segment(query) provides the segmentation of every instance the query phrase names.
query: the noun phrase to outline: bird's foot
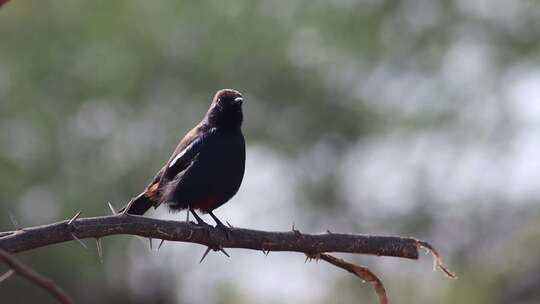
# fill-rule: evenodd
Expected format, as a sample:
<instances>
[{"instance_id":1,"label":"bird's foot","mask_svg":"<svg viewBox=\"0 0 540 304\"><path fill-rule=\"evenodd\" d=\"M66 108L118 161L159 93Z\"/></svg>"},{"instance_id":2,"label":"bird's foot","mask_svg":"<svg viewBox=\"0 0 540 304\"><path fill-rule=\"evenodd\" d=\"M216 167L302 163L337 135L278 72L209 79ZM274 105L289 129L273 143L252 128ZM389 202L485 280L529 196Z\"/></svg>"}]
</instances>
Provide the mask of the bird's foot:
<instances>
[{"instance_id":1,"label":"bird's foot","mask_svg":"<svg viewBox=\"0 0 540 304\"><path fill-rule=\"evenodd\" d=\"M197 222L196 224L200 226L207 227L212 227L204 221L194 210L190 208L188 214L191 213L195 218ZM189 216L187 219L189 224Z\"/></svg>"},{"instance_id":2,"label":"bird's foot","mask_svg":"<svg viewBox=\"0 0 540 304\"><path fill-rule=\"evenodd\" d=\"M221 222L212 212L208 212L212 218L213 218L216 223L215 229L216 228L222 231L225 235L227 239L228 240L229 240L231 235L231 228L228 227Z\"/></svg>"},{"instance_id":3,"label":"bird's foot","mask_svg":"<svg viewBox=\"0 0 540 304\"><path fill-rule=\"evenodd\" d=\"M224 223L218 222L215 227L216 228L222 231L225 235L227 240L230 240L231 234L231 229L223 224Z\"/></svg>"}]
</instances>

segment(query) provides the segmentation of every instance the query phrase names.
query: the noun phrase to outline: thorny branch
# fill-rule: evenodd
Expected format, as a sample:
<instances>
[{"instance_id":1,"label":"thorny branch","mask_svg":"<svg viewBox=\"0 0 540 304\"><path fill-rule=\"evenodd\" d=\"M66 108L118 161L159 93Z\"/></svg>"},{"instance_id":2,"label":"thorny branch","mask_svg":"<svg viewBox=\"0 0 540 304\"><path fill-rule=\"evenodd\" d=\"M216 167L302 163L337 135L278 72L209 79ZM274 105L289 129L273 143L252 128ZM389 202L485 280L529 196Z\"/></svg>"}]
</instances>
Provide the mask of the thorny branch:
<instances>
[{"instance_id":1,"label":"thorny branch","mask_svg":"<svg viewBox=\"0 0 540 304\"><path fill-rule=\"evenodd\" d=\"M13 257L5 251L0 249L0 261L7 265L10 269L6 274L2 276L3 280L7 278L7 274L11 275L11 274L15 273L27 279L36 285L40 286L57 299L61 303L65 304L69 304L73 303L63 290L59 287L51 280L41 275L25 265L18 261Z\"/></svg>"},{"instance_id":2,"label":"thorny branch","mask_svg":"<svg viewBox=\"0 0 540 304\"><path fill-rule=\"evenodd\" d=\"M320 234L303 234L293 226L289 232L270 232L231 227L228 233L210 226L184 222L154 219L122 213L117 214L112 207L113 215L89 218L80 218L80 212L68 220L47 225L14 230L0 233L0 248L10 253L16 253L67 241L74 241L84 244L80 239L91 238L97 239L97 247L101 259L102 253L101 238L112 235L126 234L147 238L200 244L208 247L203 257L211 250L221 251L228 256L223 248L238 248L260 250L266 255L271 251L290 251L304 253L309 258L321 259L338 267L346 270L373 284L381 304L387 304L388 300L382 282L367 268L352 264L327 254L329 252L336 252L418 259L420 248L425 248L432 253L435 265L451 278L455 277L442 263L441 257L429 243L412 238L393 236L377 236L353 234L343 234L327 232Z\"/></svg>"}]
</instances>

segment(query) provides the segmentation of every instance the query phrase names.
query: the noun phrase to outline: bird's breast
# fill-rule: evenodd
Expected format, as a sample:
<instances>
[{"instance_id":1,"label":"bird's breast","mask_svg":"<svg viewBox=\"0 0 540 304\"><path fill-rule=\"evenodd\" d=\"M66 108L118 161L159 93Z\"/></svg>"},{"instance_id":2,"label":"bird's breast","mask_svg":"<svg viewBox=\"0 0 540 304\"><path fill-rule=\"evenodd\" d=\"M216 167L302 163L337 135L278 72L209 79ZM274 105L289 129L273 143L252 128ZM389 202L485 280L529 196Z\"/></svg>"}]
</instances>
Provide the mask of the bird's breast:
<instances>
[{"instance_id":1,"label":"bird's breast","mask_svg":"<svg viewBox=\"0 0 540 304\"><path fill-rule=\"evenodd\" d=\"M213 188L227 188L221 190L236 192L243 178L245 167L245 143L244 138L241 132L224 131L218 132L215 137L205 150L200 153L198 163L206 167L204 171L207 172L207 177L212 184Z\"/></svg>"}]
</instances>

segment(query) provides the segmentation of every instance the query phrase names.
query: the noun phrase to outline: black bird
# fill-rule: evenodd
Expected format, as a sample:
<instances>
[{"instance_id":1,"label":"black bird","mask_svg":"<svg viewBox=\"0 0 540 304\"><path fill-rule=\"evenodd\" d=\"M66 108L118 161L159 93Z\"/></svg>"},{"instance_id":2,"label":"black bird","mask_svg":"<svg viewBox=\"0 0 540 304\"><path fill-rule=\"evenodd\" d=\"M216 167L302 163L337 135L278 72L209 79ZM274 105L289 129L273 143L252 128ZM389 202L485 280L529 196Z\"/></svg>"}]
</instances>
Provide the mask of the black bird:
<instances>
[{"instance_id":1,"label":"black bird","mask_svg":"<svg viewBox=\"0 0 540 304\"><path fill-rule=\"evenodd\" d=\"M243 119L242 107L243 99L241 92L230 89L224 89L217 92L214 97L209 109L201 122L186 134L180 142L167 162L143 192L133 199L126 207L129 214L142 215L151 207L156 208L165 202L172 211L178 211L186 209L193 214L199 224L205 223L195 212L196 209L209 214L216 222L219 228L226 229L223 223L214 215L212 211L225 203L236 194L241 184L245 169L245 142L241 127Z\"/></svg>"}]
</instances>

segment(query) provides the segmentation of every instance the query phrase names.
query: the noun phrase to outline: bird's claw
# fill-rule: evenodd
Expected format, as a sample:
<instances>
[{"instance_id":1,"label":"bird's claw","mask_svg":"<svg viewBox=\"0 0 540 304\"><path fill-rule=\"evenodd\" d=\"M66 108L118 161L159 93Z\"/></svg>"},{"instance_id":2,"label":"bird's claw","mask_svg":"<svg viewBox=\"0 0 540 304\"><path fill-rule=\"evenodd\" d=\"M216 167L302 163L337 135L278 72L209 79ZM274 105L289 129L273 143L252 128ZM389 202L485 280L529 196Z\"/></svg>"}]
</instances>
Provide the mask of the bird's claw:
<instances>
[{"instance_id":1,"label":"bird's claw","mask_svg":"<svg viewBox=\"0 0 540 304\"><path fill-rule=\"evenodd\" d=\"M228 227L221 222L212 212L208 212L209 215L213 218L216 223L216 224L215 228L221 230L225 235L227 240L229 240L230 239L231 231L232 226L227 222L227 223L231 228Z\"/></svg>"}]
</instances>

